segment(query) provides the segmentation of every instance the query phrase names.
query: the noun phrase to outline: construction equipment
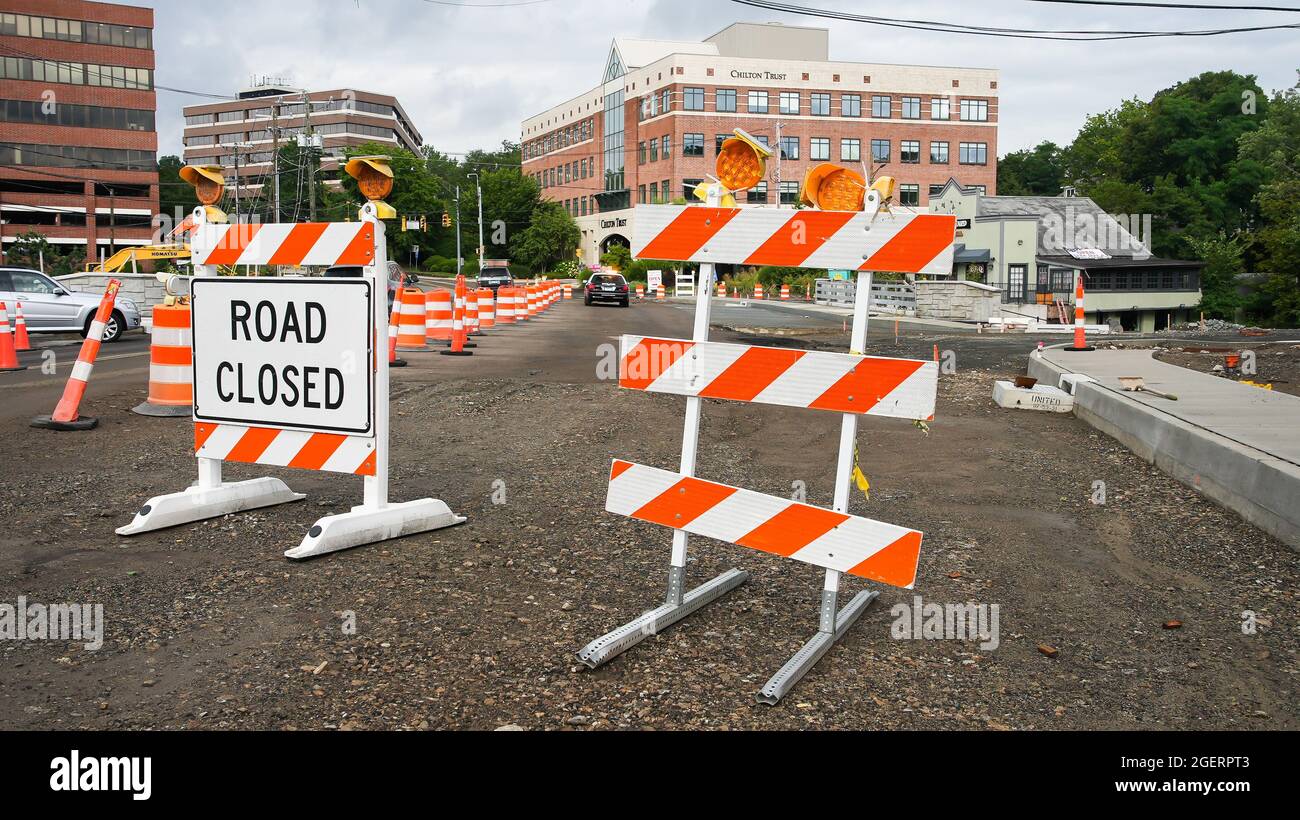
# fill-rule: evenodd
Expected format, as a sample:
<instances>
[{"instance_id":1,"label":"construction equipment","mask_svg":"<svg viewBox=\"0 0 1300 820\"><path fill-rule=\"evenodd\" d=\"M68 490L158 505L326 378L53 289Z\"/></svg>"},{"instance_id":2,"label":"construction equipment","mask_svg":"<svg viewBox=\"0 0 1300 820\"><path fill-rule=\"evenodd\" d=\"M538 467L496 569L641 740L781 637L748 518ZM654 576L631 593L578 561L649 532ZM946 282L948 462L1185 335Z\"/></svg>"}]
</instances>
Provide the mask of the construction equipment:
<instances>
[{"instance_id":1,"label":"construction equipment","mask_svg":"<svg viewBox=\"0 0 1300 820\"><path fill-rule=\"evenodd\" d=\"M163 244L159 245L133 246L124 248L93 268L87 270L91 273L114 273L120 271L130 262L132 272L137 272L137 262L164 259L190 259L190 249L188 245L180 244Z\"/></svg>"},{"instance_id":2,"label":"construction equipment","mask_svg":"<svg viewBox=\"0 0 1300 820\"><path fill-rule=\"evenodd\" d=\"M1175 400L1179 399L1176 395L1156 390L1145 386L1143 377L1137 376L1120 376L1118 378L1122 390L1130 392L1146 392L1170 400Z\"/></svg>"}]
</instances>

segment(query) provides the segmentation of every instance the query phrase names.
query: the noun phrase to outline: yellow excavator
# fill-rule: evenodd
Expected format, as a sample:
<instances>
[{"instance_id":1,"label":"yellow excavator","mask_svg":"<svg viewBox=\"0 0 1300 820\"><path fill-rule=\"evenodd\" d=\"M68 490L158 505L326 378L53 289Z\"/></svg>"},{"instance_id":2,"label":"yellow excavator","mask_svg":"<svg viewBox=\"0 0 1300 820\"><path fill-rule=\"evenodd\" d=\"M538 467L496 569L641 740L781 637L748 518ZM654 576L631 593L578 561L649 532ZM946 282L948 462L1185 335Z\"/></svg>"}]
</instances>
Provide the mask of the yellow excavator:
<instances>
[{"instance_id":1,"label":"yellow excavator","mask_svg":"<svg viewBox=\"0 0 1300 820\"><path fill-rule=\"evenodd\" d=\"M157 244L159 245L133 246L124 248L96 266L89 268L87 272L100 273L112 273L120 271L130 263L132 272L138 272L137 263L141 261L164 259L187 259L191 256L189 246L184 244Z\"/></svg>"}]
</instances>

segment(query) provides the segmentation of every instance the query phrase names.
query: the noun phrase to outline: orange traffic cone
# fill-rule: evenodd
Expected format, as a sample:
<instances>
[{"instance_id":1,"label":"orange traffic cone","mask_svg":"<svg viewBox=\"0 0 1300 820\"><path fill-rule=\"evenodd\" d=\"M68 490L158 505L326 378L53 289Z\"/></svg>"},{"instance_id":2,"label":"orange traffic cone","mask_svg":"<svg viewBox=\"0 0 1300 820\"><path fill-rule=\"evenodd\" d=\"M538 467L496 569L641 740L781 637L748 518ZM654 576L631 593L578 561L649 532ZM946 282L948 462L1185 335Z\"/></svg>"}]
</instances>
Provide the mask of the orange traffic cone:
<instances>
[{"instance_id":1,"label":"orange traffic cone","mask_svg":"<svg viewBox=\"0 0 1300 820\"><path fill-rule=\"evenodd\" d=\"M440 355L463 356L473 355L472 351L464 349L472 344L466 342L467 330L465 323L465 309L466 283L463 275L457 275L455 282L451 348L439 351Z\"/></svg>"},{"instance_id":2,"label":"orange traffic cone","mask_svg":"<svg viewBox=\"0 0 1300 820\"><path fill-rule=\"evenodd\" d=\"M81 417L78 411L80 402L83 397L101 345L102 336L107 322L111 317L112 311L121 282L115 279L110 279L100 305L71 372L63 394L52 415L34 418L30 426L65 431L93 429L98 423L98 419L93 417Z\"/></svg>"},{"instance_id":3,"label":"orange traffic cone","mask_svg":"<svg viewBox=\"0 0 1300 820\"><path fill-rule=\"evenodd\" d=\"M29 351L33 349L31 345L21 304L21 302L15 302L14 335L15 346L17 351Z\"/></svg>"},{"instance_id":4,"label":"orange traffic cone","mask_svg":"<svg viewBox=\"0 0 1300 820\"><path fill-rule=\"evenodd\" d=\"M396 356L400 319L402 312L402 303L400 292L395 294L388 332L388 359L390 367L405 367L408 362Z\"/></svg>"},{"instance_id":5,"label":"orange traffic cone","mask_svg":"<svg viewBox=\"0 0 1300 820\"><path fill-rule=\"evenodd\" d=\"M0 301L0 372L25 370L26 366L19 365L16 355L16 351L8 320L8 314L4 303Z\"/></svg>"}]
</instances>

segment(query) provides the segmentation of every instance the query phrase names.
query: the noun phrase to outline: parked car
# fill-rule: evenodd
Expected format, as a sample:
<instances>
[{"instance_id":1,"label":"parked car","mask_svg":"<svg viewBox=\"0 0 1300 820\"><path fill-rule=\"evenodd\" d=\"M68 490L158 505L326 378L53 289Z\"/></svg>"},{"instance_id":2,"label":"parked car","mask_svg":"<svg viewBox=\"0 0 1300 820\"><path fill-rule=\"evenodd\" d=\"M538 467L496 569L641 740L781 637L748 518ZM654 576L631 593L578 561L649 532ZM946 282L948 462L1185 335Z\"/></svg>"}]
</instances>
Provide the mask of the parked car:
<instances>
[{"instance_id":1,"label":"parked car","mask_svg":"<svg viewBox=\"0 0 1300 820\"><path fill-rule=\"evenodd\" d=\"M629 306L629 288L627 280L620 273L598 273L593 275L587 280L584 290L584 303L589 306L598 301L605 302L614 302L625 308Z\"/></svg>"},{"instance_id":2,"label":"parked car","mask_svg":"<svg viewBox=\"0 0 1300 820\"><path fill-rule=\"evenodd\" d=\"M509 287L513 285L513 278L506 260L489 260L485 259L477 278L477 288L490 288L495 294L498 289L503 286Z\"/></svg>"},{"instance_id":3,"label":"parked car","mask_svg":"<svg viewBox=\"0 0 1300 820\"><path fill-rule=\"evenodd\" d=\"M410 278L395 261L389 260L388 267L387 300L388 311L391 313L397 287L411 285ZM363 266L347 265L338 265L327 268L322 275L326 277L358 278L363 276L364 270ZM418 276L414 281L418 285Z\"/></svg>"},{"instance_id":4,"label":"parked car","mask_svg":"<svg viewBox=\"0 0 1300 820\"><path fill-rule=\"evenodd\" d=\"M39 271L20 267L0 267L0 301L4 301L9 312L14 313L14 302L21 302L26 326L29 332L78 332L85 337L102 299L102 294L71 291ZM132 300L119 294L102 336L102 342L116 342L124 332L141 327L141 311Z\"/></svg>"}]
</instances>

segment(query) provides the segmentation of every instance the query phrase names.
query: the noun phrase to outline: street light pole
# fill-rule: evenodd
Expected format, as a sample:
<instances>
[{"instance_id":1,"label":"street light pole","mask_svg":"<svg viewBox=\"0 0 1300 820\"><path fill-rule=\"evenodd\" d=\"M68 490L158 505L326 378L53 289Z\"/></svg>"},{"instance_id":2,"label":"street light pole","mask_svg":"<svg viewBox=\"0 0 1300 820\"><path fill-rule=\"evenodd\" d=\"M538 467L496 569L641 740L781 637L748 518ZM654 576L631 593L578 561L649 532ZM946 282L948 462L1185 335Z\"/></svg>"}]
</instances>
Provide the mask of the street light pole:
<instances>
[{"instance_id":1,"label":"street light pole","mask_svg":"<svg viewBox=\"0 0 1300 820\"><path fill-rule=\"evenodd\" d=\"M479 173L474 172L466 175L475 179L477 195L479 240L478 247L478 258L480 269L482 268L483 258L485 252L483 227L481 179Z\"/></svg>"},{"instance_id":2,"label":"street light pole","mask_svg":"<svg viewBox=\"0 0 1300 820\"><path fill-rule=\"evenodd\" d=\"M455 192L454 202L455 214L455 221L456 249L457 263L456 272L458 276L461 273L462 267L461 228L459 212L459 200L460 196L459 189L459 185L455 185Z\"/></svg>"}]
</instances>

